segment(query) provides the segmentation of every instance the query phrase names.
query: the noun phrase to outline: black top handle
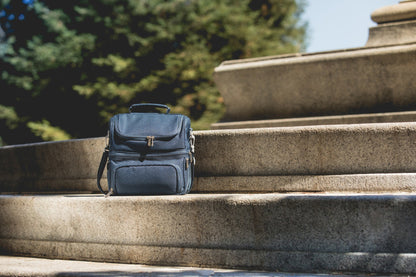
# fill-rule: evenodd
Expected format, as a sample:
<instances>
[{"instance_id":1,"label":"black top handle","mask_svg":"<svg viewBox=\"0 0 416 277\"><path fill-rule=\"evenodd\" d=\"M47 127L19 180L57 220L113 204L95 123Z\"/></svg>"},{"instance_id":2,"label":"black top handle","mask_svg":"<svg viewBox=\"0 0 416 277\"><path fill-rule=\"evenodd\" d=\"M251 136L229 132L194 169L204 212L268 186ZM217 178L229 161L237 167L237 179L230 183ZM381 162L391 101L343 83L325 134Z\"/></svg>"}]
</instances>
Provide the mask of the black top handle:
<instances>
[{"instance_id":1,"label":"black top handle","mask_svg":"<svg viewBox=\"0 0 416 277\"><path fill-rule=\"evenodd\" d=\"M167 105L150 103L145 103L141 104L134 104L129 107L129 112L138 112L141 110L145 110L151 108L162 108L167 110L166 113L167 115L170 111L170 109Z\"/></svg>"}]
</instances>

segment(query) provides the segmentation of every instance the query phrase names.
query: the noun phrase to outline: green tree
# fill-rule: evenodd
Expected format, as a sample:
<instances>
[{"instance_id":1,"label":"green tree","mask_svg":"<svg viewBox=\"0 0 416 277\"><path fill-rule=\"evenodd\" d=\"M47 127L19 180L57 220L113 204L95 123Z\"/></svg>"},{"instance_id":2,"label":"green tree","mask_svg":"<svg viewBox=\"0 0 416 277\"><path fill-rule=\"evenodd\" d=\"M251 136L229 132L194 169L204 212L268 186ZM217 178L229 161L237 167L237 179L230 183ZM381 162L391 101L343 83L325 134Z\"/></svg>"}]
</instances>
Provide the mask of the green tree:
<instances>
[{"instance_id":1,"label":"green tree","mask_svg":"<svg viewBox=\"0 0 416 277\"><path fill-rule=\"evenodd\" d=\"M306 25L299 20L305 3L299 0L169 0L123 0L33 1L23 0L26 5L18 7L25 18L18 24L1 25L6 31L0 51L2 99L0 103L0 135L5 143L19 143L33 141L98 136L104 135L108 120L114 114L127 111L128 106L133 103L150 102L164 103L173 106L173 112L185 114L191 117L194 129L204 129L221 118L224 108L221 97L212 80L213 69L225 60L303 51ZM4 8L13 4L8 0L1 0Z\"/></svg>"}]
</instances>

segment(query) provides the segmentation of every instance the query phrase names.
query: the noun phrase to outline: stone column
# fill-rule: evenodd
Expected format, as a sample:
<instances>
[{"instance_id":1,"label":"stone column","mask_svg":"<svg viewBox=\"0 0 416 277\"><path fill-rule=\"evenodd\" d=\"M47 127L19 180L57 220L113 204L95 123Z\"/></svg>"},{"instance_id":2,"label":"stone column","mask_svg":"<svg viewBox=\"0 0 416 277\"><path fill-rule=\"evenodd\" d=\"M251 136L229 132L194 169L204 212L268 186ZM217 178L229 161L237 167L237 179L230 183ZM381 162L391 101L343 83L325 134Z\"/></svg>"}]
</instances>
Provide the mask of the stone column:
<instances>
[{"instance_id":1,"label":"stone column","mask_svg":"<svg viewBox=\"0 0 416 277\"><path fill-rule=\"evenodd\" d=\"M401 44L416 43L416 0L408 0L406 1L402 1L395 5L382 7L374 11L371 15L371 19L378 24L376 27L370 28L368 41L365 46L370 47L384 46Z\"/></svg>"}]
</instances>

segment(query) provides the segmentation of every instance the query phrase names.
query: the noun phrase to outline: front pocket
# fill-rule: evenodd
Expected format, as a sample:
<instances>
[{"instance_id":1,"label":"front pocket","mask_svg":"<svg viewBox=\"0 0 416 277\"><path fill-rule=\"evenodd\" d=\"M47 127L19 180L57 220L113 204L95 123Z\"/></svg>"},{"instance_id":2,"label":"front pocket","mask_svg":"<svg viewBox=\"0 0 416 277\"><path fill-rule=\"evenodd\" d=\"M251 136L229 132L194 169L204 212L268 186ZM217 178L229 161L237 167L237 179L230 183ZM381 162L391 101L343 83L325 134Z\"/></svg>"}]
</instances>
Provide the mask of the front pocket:
<instances>
[{"instance_id":1,"label":"front pocket","mask_svg":"<svg viewBox=\"0 0 416 277\"><path fill-rule=\"evenodd\" d=\"M149 152L166 151L171 151L186 148L186 135L189 128L186 122L186 117L179 115L153 114L132 113L128 114L120 114L116 116L111 120L110 129L110 143L113 149L117 151Z\"/></svg>"},{"instance_id":2,"label":"front pocket","mask_svg":"<svg viewBox=\"0 0 416 277\"><path fill-rule=\"evenodd\" d=\"M122 165L116 168L114 173L114 184L117 194L122 195L135 195L139 194L144 195L159 195L176 194L178 189L179 174L179 170L175 165L169 164L137 164L127 163L129 164Z\"/></svg>"}]
</instances>

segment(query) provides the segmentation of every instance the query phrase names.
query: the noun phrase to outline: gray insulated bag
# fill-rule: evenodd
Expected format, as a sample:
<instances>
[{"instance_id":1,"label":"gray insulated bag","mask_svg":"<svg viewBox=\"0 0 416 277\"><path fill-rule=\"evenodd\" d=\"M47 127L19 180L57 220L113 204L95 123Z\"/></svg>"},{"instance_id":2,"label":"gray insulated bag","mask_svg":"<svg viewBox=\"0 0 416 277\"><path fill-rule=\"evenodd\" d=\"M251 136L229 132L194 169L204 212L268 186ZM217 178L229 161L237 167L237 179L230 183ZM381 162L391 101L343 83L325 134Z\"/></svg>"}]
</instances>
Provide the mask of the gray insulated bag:
<instances>
[{"instance_id":1,"label":"gray insulated bag","mask_svg":"<svg viewBox=\"0 0 416 277\"><path fill-rule=\"evenodd\" d=\"M165 105L157 104L135 104L130 107L130 113L118 114L111 118L109 125L108 144L104 151L97 174L97 185L100 191L108 196L113 195L162 195L185 194L190 191L193 181L195 160L194 155L194 147L195 137L193 136L189 118L179 114L169 114L170 108ZM106 164L107 168L108 192L103 191L100 181ZM154 108L166 109L166 113L154 112ZM152 112L144 112L151 108Z\"/></svg>"}]
</instances>

